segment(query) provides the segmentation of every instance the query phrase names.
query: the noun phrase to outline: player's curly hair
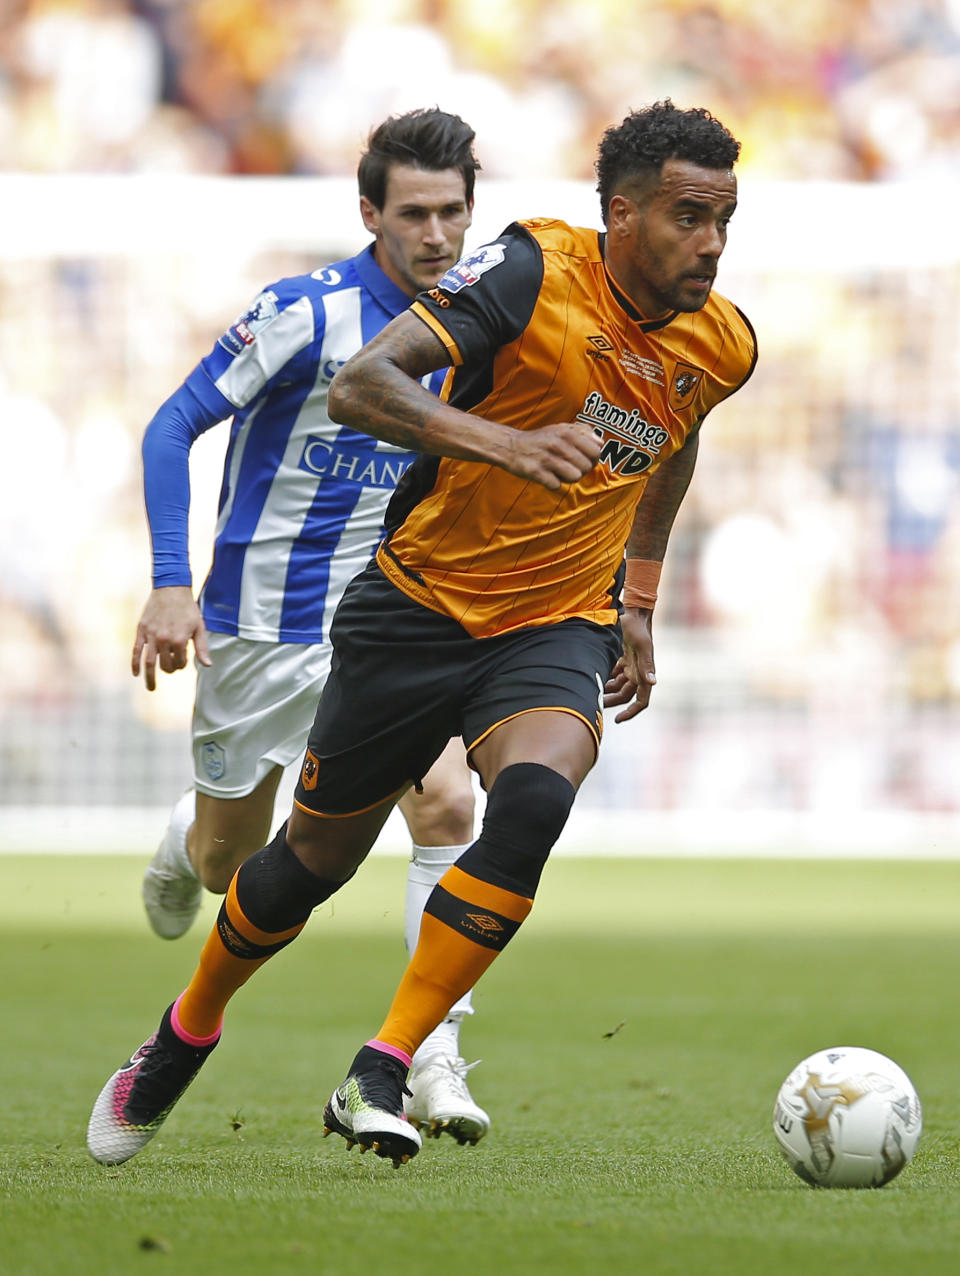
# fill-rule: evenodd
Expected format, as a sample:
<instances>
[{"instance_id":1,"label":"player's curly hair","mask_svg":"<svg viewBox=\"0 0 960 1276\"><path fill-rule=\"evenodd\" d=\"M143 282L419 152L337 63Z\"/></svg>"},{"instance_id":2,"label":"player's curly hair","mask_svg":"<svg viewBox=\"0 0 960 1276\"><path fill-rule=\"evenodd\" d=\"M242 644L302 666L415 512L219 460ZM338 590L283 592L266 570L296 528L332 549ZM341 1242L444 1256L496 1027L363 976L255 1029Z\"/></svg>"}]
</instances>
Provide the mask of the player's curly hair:
<instances>
[{"instance_id":1,"label":"player's curly hair","mask_svg":"<svg viewBox=\"0 0 960 1276\"><path fill-rule=\"evenodd\" d=\"M685 160L705 168L731 170L739 155L740 144L719 120L704 108L680 109L668 98L629 114L620 125L607 128L600 142L595 166L603 220L607 224L610 199L622 181L658 175L664 162L671 158Z\"/></svg>"},{"instance_id":2,"label":"player's curly hair","mask_svg":"<svg viewBox=\"0 0 960 1276\"><path fill-rule=\"evenodd\" d=\"M382 210L385 203L388 171L392 165L403 164L431 171L459 169L463 175L467 202L472 201L476 171L481 167L473 152L474 130L459 117L434 107L418 109L396 116L392 116L371 131L358 167L359 193L369 199L376 208Z\"/></svg>"}]
</instances>

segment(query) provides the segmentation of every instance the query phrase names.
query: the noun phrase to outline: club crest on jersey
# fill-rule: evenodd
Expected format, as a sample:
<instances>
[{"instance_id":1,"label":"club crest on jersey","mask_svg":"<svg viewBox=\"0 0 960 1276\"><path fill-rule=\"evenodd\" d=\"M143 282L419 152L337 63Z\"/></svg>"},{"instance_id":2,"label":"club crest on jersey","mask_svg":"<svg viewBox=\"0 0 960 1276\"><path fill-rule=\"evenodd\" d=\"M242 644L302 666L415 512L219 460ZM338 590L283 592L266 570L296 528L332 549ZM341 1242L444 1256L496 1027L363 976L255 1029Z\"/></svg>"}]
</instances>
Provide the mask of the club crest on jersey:
<instances>
[{"instance_id":1,"label":"club crest on jersey","mask_svg":"<svg viewBox=\"0 0 960 1276\"><path fill-rule=\"evenodd\" d=\"M462 258L446 272L439 282L438 287L449 293L456 294L465 287L475 284L483 274L504 261L505 257L504 246L500 243L494 243L480 248Z\"/></svg>"},{"instance_id":2,"label":"club crest on jersey","mask_svg":"<svg viewBox=\"0 0 960 1276\"><path fill-rule=\"evenodd\" d=\"M678 363L675 371L670 393L670 405L675 409L679 409L689 406L702 379L702 370L691 365L682 363Z\"/></svg>"},{"instance_id":3,"label":"club crest on jersey","mask_svg":"<svg viewBox=\"0 0 960 1276\"><path fill-rule=\"evenodd\" d=\"M258 333L277 317L277 295L271 290L266 290L260 294L245 313L241 315L220 339L219 344L231 354L239 354L253 343Z\"/></svg>"}]
</instances>

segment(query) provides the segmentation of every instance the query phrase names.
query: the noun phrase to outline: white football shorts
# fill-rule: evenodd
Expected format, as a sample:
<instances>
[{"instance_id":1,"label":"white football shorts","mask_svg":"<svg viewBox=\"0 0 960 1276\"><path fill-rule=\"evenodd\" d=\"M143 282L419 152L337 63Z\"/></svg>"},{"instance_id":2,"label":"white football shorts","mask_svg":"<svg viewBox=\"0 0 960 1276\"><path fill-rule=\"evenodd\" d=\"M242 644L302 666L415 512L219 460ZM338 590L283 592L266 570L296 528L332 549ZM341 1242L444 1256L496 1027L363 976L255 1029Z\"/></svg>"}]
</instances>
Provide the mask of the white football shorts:
<instances>
[{"instance_id":1,"label":"white football shorts","mask_svg":"<svg viewBox=\"0 0 960 1276\"><path fill-rule=\"evenodd\" d=\"M237 799L249 794L274 766L285 767L302 756L321 693L329 673L332 650L328 643L304 644L259 642L207 631L212 667L197 666L197 683L192 732L196 790L216 798Z\"/></svg>"}]
</instances>

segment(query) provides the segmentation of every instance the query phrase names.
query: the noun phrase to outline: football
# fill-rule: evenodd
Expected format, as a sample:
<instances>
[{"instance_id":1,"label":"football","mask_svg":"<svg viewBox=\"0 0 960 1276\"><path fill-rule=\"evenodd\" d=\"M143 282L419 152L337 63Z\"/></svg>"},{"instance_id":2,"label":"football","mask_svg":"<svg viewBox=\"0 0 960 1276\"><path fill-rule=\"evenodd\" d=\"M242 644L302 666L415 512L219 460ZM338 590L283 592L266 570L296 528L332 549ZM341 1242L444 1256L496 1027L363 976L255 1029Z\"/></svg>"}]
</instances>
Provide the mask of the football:
<instances>
[{"instance_id":1,"label":"football","mask_svg":"<svg viewBox=\"0 0 960 1276\"><path fill-rule=\"evenodd\" d=\"M857 1047L838 1047L822 1050L806 1058L793 1069L779 1090L774 1109L773 1130L783 1155L799 1177L812 1186L851 1188L881 1187L897 1176L913 1157L922 1129L921 1102L907 1074L892 1060L873 1050Z\"/></svg>"}]
</instances>

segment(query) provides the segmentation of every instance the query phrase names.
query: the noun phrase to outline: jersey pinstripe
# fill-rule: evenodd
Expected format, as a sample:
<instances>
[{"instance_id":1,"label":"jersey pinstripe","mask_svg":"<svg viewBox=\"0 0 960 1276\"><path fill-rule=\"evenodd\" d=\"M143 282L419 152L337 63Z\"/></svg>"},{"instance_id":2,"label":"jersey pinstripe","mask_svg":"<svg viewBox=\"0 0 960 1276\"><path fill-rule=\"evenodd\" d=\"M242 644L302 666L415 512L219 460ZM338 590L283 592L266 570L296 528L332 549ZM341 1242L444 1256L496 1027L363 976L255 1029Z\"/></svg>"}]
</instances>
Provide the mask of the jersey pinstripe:
<instances>
[{"instance_id":1,"label":"jersey pinstripe","mask_svg":"<svg viewBox=\"0 0 960 1276\"><path fill-rule=\"evenodd\" d=\"M460 460L420 457L404 478L388 512L388 541L377 554L381 569L409 596L454 618L477 638L577 616L603 624L616 623L615 581L634 514L650 474L679 450L710 410L743 384L756 362L756 342L750 323L732 303L713 293L702 310L647 323L612 283L604 267L602 239L597 232L542 219L513 225L496 241L468 257L414 303L414 311L446 345L453 366L443 390L453 405L522 430L574 419L591 425L604 442L599 462L583 479L555 493L496 467Z\"/></svg>"}]
</instances>

